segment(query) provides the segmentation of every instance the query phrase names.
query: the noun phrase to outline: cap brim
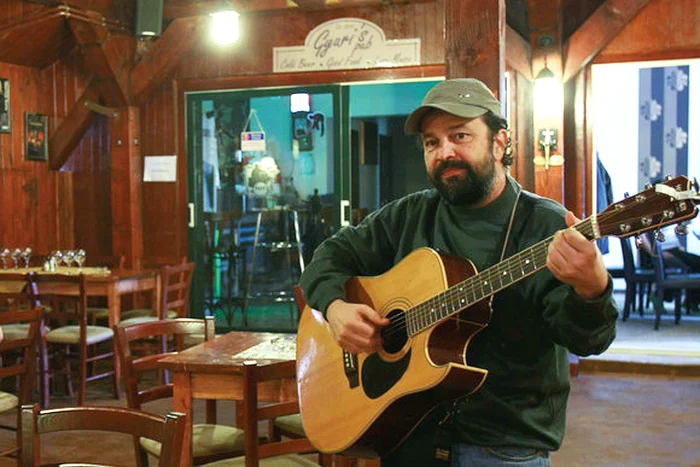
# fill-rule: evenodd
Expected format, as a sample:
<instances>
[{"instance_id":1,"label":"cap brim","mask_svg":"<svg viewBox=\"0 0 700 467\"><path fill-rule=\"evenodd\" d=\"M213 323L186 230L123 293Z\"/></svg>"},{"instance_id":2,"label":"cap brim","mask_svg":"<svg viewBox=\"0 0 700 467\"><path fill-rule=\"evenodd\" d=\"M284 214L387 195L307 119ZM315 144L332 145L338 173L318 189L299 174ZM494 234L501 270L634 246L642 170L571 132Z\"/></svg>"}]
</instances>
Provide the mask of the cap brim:
<instances>
[{"instance_id":1,"label":"cap brim","mask_svg":"<svg viewBox=\"0 0 700 467\"><path fill-rule=\"evenodd\" d=\"M479 106L460 104L430 104L419 107L412 112L406 121L404 129L406 135L421 134L421 121L430 110L438 109L453 115L464 118L475 118L483 115L487 113L488 109Z\"/></svg>"}]
</instances>

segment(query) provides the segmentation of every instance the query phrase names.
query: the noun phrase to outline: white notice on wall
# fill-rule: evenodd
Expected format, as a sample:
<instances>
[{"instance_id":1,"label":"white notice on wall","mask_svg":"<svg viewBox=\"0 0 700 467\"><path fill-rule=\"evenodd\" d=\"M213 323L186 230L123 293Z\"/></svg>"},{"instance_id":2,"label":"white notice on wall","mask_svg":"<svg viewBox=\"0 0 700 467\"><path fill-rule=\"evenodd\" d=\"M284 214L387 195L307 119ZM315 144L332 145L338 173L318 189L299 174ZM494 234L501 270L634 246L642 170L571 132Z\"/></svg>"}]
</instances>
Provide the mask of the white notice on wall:
<instances>
[{"instance_id":1,"label":"white notice on wall","mask_svg":"<svg viewBox=\"0 0 700 467\"><path fill-rule=\"evenodd\" d=\"M176 182L177 157L176 156L146 156L144 164L144 182Z\"/></svg>"}]
</instances>

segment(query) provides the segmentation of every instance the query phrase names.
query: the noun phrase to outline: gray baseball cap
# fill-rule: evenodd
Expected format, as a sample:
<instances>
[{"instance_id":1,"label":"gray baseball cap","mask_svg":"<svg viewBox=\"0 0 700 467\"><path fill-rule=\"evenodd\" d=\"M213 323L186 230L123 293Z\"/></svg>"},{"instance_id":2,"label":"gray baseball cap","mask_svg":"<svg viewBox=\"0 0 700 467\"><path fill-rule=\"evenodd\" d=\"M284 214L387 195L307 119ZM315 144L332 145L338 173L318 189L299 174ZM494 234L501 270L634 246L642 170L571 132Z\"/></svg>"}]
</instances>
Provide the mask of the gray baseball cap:
<instances>
[{"instance_id":1,"label":"gray baseball cap","mask_svg":"<svg viewBox=\"0 0 700 467\"><path fill-rule=\"evenodd\" d=\"M501 105L489 88L482 82L473 78L459 78L444 81L436 85L426 94L421 106L414 110L409 116L405 124L405 133L408 135L421 133L421 122L426 113L433 109L438 109L463 118L476 118L490 111L500 118L501 114Z\"/></svg>"}]
</instances>

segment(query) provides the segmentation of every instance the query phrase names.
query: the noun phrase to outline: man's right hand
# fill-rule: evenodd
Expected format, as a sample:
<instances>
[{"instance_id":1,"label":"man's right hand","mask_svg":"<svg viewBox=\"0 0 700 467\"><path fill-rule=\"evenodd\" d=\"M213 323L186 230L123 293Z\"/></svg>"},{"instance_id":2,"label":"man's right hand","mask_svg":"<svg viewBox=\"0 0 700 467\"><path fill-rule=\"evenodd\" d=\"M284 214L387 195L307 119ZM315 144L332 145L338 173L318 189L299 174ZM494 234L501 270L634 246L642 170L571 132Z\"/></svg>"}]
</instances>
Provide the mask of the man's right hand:
<instances>
[{"instance_id":1,"label":"man's right hand","mask_svg":"<svg viewBox=\"0 0 700 467\"><path fill-rule=\"evenodd\" d=\"M348 303L339 299L334 301L328 306L326 316L334 336L339 345L346 350L353 353L374 353L381 347L381 328L389 324L390 320L382 317L374 310L365 304Z\"/></svg>"}]
</instances>

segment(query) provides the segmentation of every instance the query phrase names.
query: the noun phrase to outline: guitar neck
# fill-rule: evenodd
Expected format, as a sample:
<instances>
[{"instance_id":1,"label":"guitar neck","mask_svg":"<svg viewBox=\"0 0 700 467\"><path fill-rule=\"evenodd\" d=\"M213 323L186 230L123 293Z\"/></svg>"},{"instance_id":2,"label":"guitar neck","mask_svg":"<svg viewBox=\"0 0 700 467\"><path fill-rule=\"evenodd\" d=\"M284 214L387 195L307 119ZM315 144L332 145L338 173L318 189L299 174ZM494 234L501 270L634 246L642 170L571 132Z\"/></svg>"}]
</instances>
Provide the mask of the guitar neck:
<instances>
[{"instance_id":1,"label":"guitar neck","mask_svg":"<svg viewBox=\"0 0 700 467\"><path fill-rule=\"evenodd\" d=\"M485 270L449 288L443 292L418 305L407 310L405 314L409 334L414 335L427 329L441 321L527 277L544 268L548 252L548 247L555 237L551 236ZM600 233L597 226L597 217L593 215L577 224L573 227L591 241L600 238Z\"/></svg>"}]
</instances>

